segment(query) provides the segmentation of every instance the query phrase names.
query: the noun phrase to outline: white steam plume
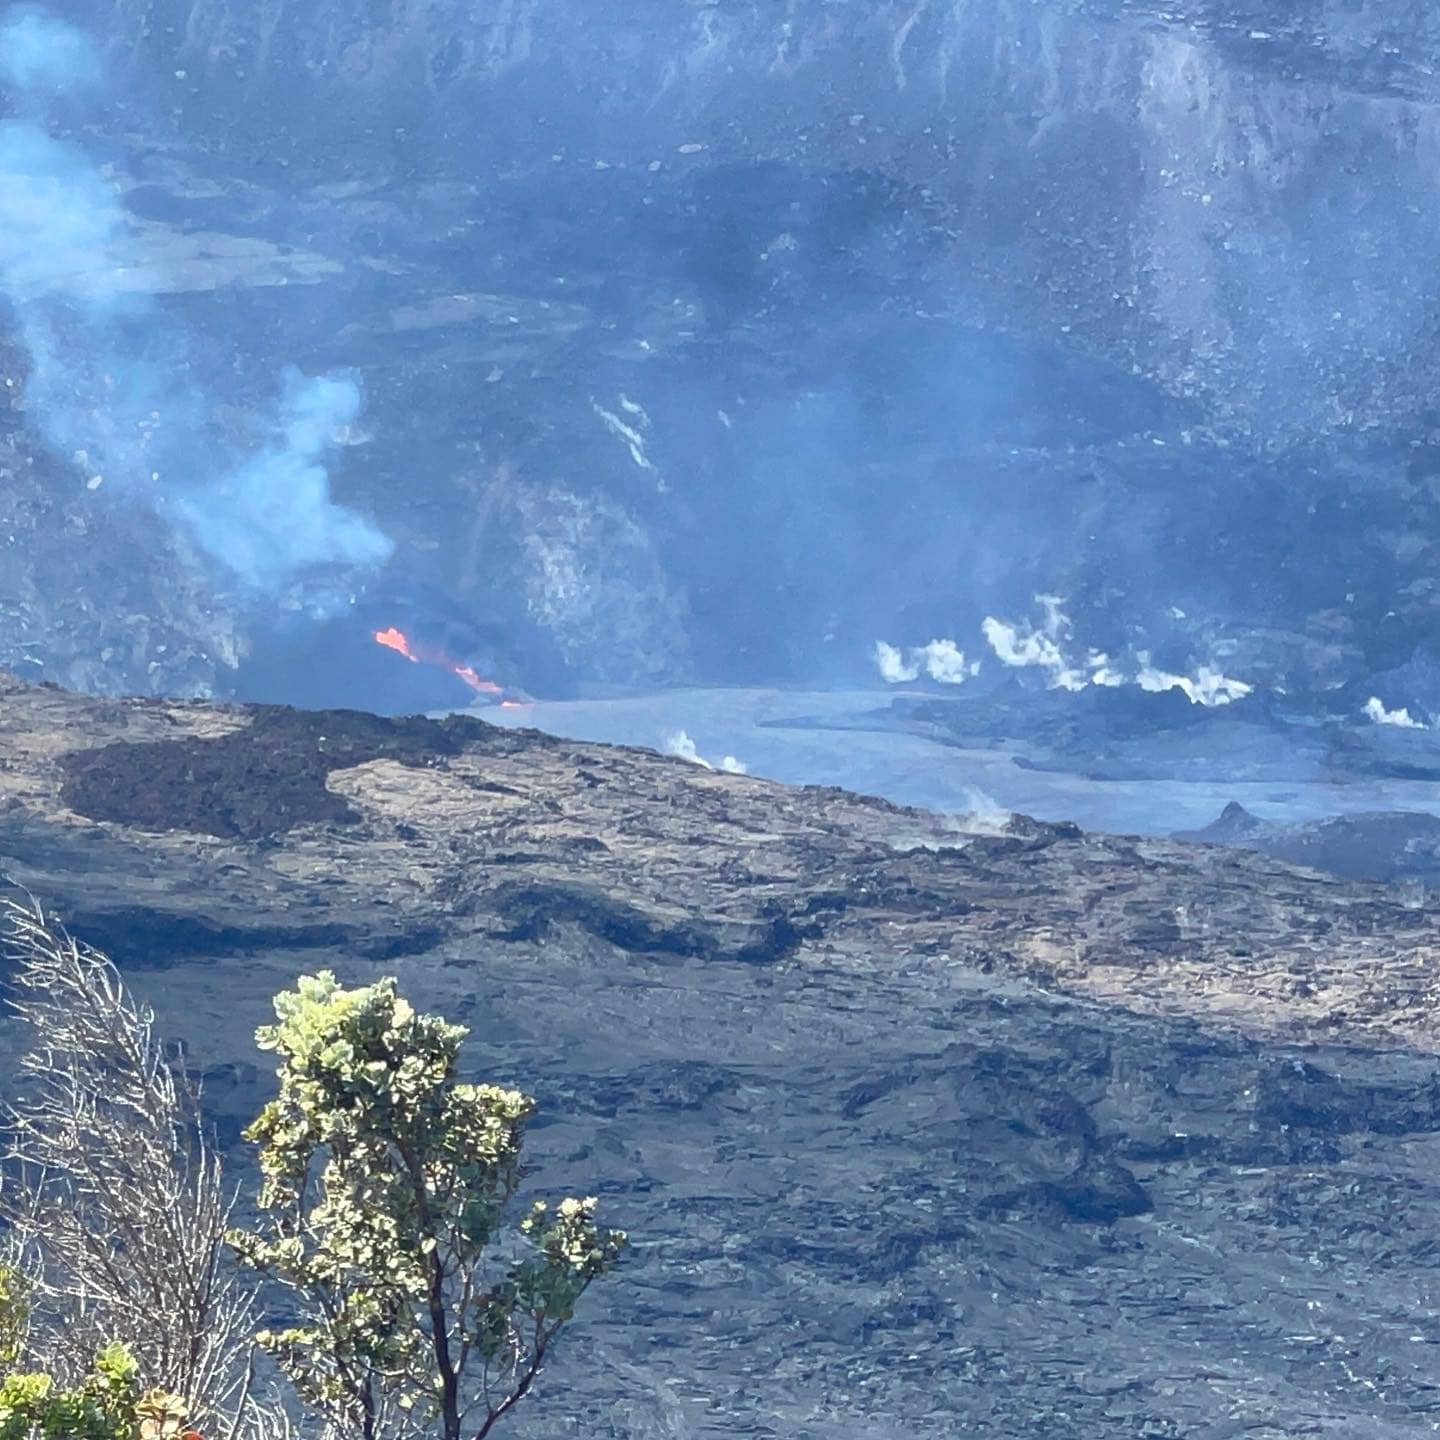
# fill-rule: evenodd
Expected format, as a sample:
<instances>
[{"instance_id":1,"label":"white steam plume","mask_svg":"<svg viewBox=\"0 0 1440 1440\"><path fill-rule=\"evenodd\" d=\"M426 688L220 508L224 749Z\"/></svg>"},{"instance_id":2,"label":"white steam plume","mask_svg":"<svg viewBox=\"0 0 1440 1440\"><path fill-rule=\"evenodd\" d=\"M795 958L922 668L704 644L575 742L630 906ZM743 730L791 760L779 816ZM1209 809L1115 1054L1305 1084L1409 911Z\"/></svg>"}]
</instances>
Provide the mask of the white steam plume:
<instances>
[{"instance_id":1,"label":"white steam plume","mask_svg":"<svg viewBox=\"0 0 1440 1440\"><path fill-rule=\"evenodd\" d=\"M993 617L986 617L982 624L983 633L1000 661L1005 665L1019 668L1036 667L1055 672L1062 672L1068 668L1061 652L1053 637L1028 626L1010 624Z\"/></svg>"},{"instance_id":2,"label":"white steam plume","mask_svg":"<svg viewBox=\"0 0 1440 1440\"><path fill-rule=\"evenodd\" d=\"M1005 665L1014 668L1038 668L1048 674L1050 687L1072 691L1081 691L1091 682L1087 674L1072 667L1061 648L1060 641L1070 635L1071 625L1061 608L1061 601L1055 596L1036 596L1046 615L1039 626L1022 623L1012 624L988 615L982 623L984 636L999 660ZM1094 656L1097 672L1106 674L1106 683L1111 683L1106 656Z\"/></svg>"},{"instance_id":3,"label":"white steam plume","mask_svg":"<svg viewBox=\"0 0 1440 1440\"><path fill-rule=\"evenodd\" d=\"M917 652L926 673L936 682L951 685L962 684L978 672L979 662L967 663L965 654L950 640L933 640Z\"/></svg>"},{"instance_id":4,"label":"white steam plume","mask_svg":"<svg viewBox=\"0 0 1440 1440\"><path fill-rule=\"evenodd\" d=\"M1151 664L1149 656L1142 652L1137 657L1142 667L1135 681L1141 688L1150 693L1161 693L1172 690L1180 690L1192 703L1210 707L1227 705L1252 693L1253 686L1226 676L1211 667L1200 666L1195 677L1187 677L1163 671Z\"/></svg>"},{"instance_id":5,"label":"white steam plume","mask_svg":"<svg viewBox=\"0 0 1440 1440\"><path fill-rule=\"evenodd\" d=\"M669 733L665 738L665 753L708 770L718 770L727 774L744 775L748 773L748 767L733 755L726 755L716 764L702 757L694 741L685 730Z\"/></svg>"},{"instance_id":6,"label":"white steam plume","mask_svg":"<svg viewBox=\"0 0 1440 1440\"><path fill-rule=\"evenodd\" d=\"M913 648L905 652L883 641L877 641L872 655L883 679L890 684L910 683L918 679L922 673L938 683L949 685L961 685L979 672L980 662L971 662L952 640L936 639L923 646Z\"/></svg>"},{"instance_id":7,"label":"white steam plume","mask_svg":"<svg viewBox=\"0 0 1440 1440\"><path fill-rule=\"evenodd\" d=\"M967 808L964 812L937 817L939 834L933 827L921 833L904 832L890 841L891 847L903 854L922 850L935 851L954 848L958 837L962 843L969 838L979 836L1000 836L1008 833L1014 815L985 792L972 785L965 788Z\"/></svg>"},{"instance_id":8,"label":"white steam plume","mask_svg":"<svg viewBox=\"0 0 1440 1440\"><path fill-rule=\"evenodd\" d=\"M974 786L967 786L966 791L967 810L962 815L947 817L948 822L963 833L987 835L1004 834L1013 818L1013 812L1003 807L992 796Z\"/></svg>"},{"instance_id":9,"label":"white steam plume","mask_svg":"<svg viewBox=\"0 0 1440 1440\"><path fill-rule=\"evenodd\" d=\"M1429 728L1424 722L1412 716L1407 708L1388 709L1379 698L1371 696L1363 708L1363 712L1373 723L1407 729L1425 729Z\"/></svg>"},{"instance_id":10,"label":"white steam plume","mask_svg":"<svg viewBox=\"0 0 1440 1440\"><path fill-rule=\"evenodd\" d=\"M1091 649L1082 663L1072 662L1063 646L1074 630L1060 598L1052 595L1035 596L1044 616L1038 624L1008 622L992 616L985 619L981 629L999 661L1012 668L1036 668L1047 674L1049 687L1078 693L1092 686L1114 688L1133 684L1150 694L1179 690L1194 704L1210 707L1225 706L1253 693L1253 685L1227 676L1212 666L1202 664L1193 677L1160 670L1145 651L1135 655L1138 669L1133 676L1112 662L1108 655Z\"/></svg>"},{"instance_id":11,"label":"white steam plume","mask_svg":"<svg viewBox=\"0 0 1440 1440\"><path fill-rule=\"evenodd\" d=\"M920 672L919 663L908 663L903 654L898 648L883 641L877 641L874 650L874 658L882 678L889 684L911 683L918 679Z\"/></svg>"}]
</instances>

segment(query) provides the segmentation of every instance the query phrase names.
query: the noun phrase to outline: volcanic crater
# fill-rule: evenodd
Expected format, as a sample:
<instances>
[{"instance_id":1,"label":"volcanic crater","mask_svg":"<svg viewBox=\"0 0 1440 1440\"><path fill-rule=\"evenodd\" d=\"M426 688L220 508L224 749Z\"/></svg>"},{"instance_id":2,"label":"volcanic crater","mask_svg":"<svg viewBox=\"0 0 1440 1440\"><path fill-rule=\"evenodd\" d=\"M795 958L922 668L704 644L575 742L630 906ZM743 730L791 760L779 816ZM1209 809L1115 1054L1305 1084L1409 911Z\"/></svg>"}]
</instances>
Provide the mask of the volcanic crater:
<instances>
[{"instance_id":1,"label":"volcanic crater","mask_svg":"<svg viewBox=\"0 0 1440 1440\"><path fill-rule=\"evenodd\" d=\"M535 1188L594 1192L639 1242L615 1282L597 1293L516 1435L1037 1436L1414 1435L1435 1422L1440 1361L1440 1029L1434 905L1382 886L1301 870L1258 853L1016 820L999 833L962 834L951 820L864 797L708 771L652 752L578 744L463 717L437 721L78 696L4 677L0 693L0 865L89 939L110 949L203 1076L210 1113L231 1143L269 1091L253 1035L275 990L324 965L352 982L394 972L410 996L470 1026L469 1069L536 1092Z\"/></svg>"}]
</instances>

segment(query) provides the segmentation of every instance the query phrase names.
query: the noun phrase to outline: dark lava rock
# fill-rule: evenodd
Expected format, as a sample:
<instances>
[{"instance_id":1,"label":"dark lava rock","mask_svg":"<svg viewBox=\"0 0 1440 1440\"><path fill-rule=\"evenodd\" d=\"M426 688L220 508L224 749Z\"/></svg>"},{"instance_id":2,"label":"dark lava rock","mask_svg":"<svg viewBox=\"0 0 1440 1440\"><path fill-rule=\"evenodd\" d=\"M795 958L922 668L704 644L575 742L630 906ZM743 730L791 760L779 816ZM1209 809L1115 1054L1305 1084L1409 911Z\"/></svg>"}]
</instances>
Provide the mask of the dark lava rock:
<instances>
[{"instance_id":1,"label":"dark lava rock","mask_svg":"<svg viewBox=\"0 0 1440 1440\"><path fill-rule=\"evenodd\" d=\"M1232 801L1214 823L1199 830L1178 832L1176 839L1256 850L1291 864L1305 866L1348 878L1382 881L1412 879L1440 881L1440 817L1422 812L1363 812L1292 824L1271 822L1260 819Z\"/></svg>"},{"instance_id":2,"label":"dark lava rock","mask_svg":"<svg viewBox=\"0 0 1440 1440\"><path fill-rule=\"evenodd\" d=\"M513 1417L516 1440L586 1435L618 1440L913 1440L1227 1436L1405 1440L1434 1425L1440 1330L1440 915L1377 886L1324 876L1239 848L1098 835L1022 821L1000 836L967 836L917 810L713 772L646 752L583 746L486 727L85 699L0 678L0 868L49 902L80 936L112 948L206 1084L211 1115L231 1152L272 1083L252 1035L295 974L328 966L348 982L394 972L410 998L469 1026L468 1073L531 1090L541 1102L528 1153L535 1195L592 1194L637 1243L615 1280L591 1292L534 1405ZM300 818L319 791L352 817ZM230 786L259 785L250 811L228 813ZM98 825L66 801L73 790L109 819Z\"/></svg>"},{"instance_id":3,"label":"dark lava rock","mask_svg":"<svg viewBox=\"0 0 1440 1440\"><path fill-rule=\"evenodd\" d=\"M184 830L227 838L257 839L308 822L355 823L358 815L325 785L330 772L384 758L415 766L432 765L439 756L459 754L467 739L479 738L473 722L383 718L356 711L300 711L278 707L260 707L247 727L215 739L180 739L138 743L121 740L96 749L77 751L65 757L63 799L76 813L149 831Z\"/></svg>"},{"instance_id":4,"label":"dark lava rock","mask_svg":"<svg viewBox=\"0 0 1440 1440\"><path fill-rule=\"evenodd\" d=\"M1073 1219L1108 1224L1120 1219L1145 1214L1154 1208L1150 1198L1131 1172L1118 1163L1103 1160L1089 1164L1063 1180L1044 1182L1040 1191L1061 1208L1062 1213Z\"/></svg>"}]
</instances>

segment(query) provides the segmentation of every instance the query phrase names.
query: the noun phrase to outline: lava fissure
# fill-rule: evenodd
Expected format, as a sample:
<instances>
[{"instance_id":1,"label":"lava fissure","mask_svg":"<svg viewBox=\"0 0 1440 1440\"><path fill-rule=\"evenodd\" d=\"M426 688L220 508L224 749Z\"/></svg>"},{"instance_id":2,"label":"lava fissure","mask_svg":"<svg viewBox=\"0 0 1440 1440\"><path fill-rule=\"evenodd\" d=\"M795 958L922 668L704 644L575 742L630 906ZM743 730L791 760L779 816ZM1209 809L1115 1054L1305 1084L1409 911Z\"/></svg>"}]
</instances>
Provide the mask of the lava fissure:
<instances>
[{"instance_id":1,"label":"lava fissure","mask_svg":"<svg viewBox=\"0 0 1440 1440\"><path fill-rule=\"evenodd\" d=\"M434 664L451 672L478 693L502 698L502 704L514 706L520 702L504 699L506 689L496 682L481 676L476 669L453 660L441 649L419 645L397 627L393 626L374 632L375 643L394 651L413 663Z\"/></svg>"}]
</instances>

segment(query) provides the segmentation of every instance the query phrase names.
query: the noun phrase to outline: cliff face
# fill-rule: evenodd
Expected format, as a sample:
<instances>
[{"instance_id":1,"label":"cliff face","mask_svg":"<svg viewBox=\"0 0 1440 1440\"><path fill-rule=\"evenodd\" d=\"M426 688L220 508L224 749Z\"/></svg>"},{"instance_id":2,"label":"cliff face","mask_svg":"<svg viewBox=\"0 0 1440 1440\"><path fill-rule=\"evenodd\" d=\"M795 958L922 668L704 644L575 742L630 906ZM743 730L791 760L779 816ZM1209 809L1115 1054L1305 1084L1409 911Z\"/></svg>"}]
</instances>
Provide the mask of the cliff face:
<instances>
[{"instance_id":1,"label":"cliff face","mask_svg":"<svg viewBox=\"0 0 1440 1440\"><path fill-rule=\"evenodd\" d=\"M1172 669L1236 662L1245 681L1315 700L1422 658L1390 702L1440 707L1430 648L1437 591L1431 536L1440 524L1434 277L1440 270L1434 84L1440 24L1422 5L1332 0L1274 20L1258 5L928 0L638 3L608 10L562 0L361 4L358 0L93 0L75 7L107 47L111 113L95 124L167 305L220 356L217 400L243 418L282 364L355 366L366 381L370 446L348 455L338 484L398 542L385 585L409 597L419 575L457 612L514 634L538 626L564 679L633 686L678 680L856 679L877 637L913 644L943 634L975 652L984 615L1019 616L1038 592L1068 597L1080 649L1157 652ZM200 600L176 612L164 657L138 651L98 668L56 615L35 624L46 673L83 686L219 689L265 622L248 613L225 638ZM560 688L530 644L508 678L545 694ZM183 571L185 557L157 556L150 569Z\"/></svg>"},{"instance_id":2,"label":"cliff face","mask_svg":"<svg viewBox=\"0 0 1440 1440\"><path fill-rule=\"evenodd\" d=\"M1205 403L1207 420L1253 428L1271 443L1415 420L1435 388L1432 357L1416 350L1434 322L1430 282L1440 250L1434 215L1440 25L1430 8L1397 0L1315 0L1277 19L1274 6L1252 3L1125 4L1117 0L834 0L632 4L615 13L564 0L360 4L355 0L118 0L106 10L119 46L143 38L146 58L185 70L169 98L197 132L262 134L283 144L291 162L444 168L464 176L546 162L571 150L620 166L675 162L678 148L694 146L706 167L780 160L895 178L944 238L953 286L978 313L1051 346L1102 356Z\"/></svg>"},{"instance_id":3,"label":"cliff face","mask_svg":"<svg viewBox=\"0 0 1440 1440\"><path fill-rule=\"evenodd\" d=\"M470 626L464 663L494 658L473 627L545 632L500 678L544 694L574 683L856 681L880 637L905 646L943 636L983 654L982 618L1021 619L1038 593L1069 601L1076 655L1099 650L1137 671L1141 652L1179 674L1206 664L1320 710L1345 686L1440 714L1435 536L1440 529L1435 276L1440 270L1434 12L1403 0L1315 0L1276 19L1270 5L930 0L644 0L603 11L580 1L75 0L109 56L108 111L74 133L121 178L126 215L165 312L214 350L213 404L246 430L283 365L357 368L366 384L365 436L337 467L337 490L397 542L389 570L339 587L413 597L421 581ZM233 576L193 577L185 555L155 553L145 614L167 611L133 651L51 612L32 627L45 673L83 687L226 690L234 663L284 604L218 622ZM13 557L29 603L68 582L47 552ZM101 579L82 592L99 618L123 602ZM85 493L80 472L67 476L77 516L110 503ZM311 668L295 660L276 693L297 698ZM6 626L0 660L27 663Z\"/></svg>"},{"instance_id":4,"label":"cliff face","mask_svg":"<svg viewBox=\"0 0 1440 1440\"><path fill-rule=\"evenodd\" d=\"M89 700L5 681L0 694L0 864L118 958L204 1072L210 1106L231 1137L267 1093L263 1061L249 1041L271 994L299 972L330 964L351 981L396 972L410 995L471 1025L475 1071L537 1092L536 1188L594 1190L639 1243L619 1278L594 1296L517 1435L854 1437L1045 1436L1412 1435L1432 1415L1437 1277L1437 916L1380 888L1328 879L1249 854L1016 822L1003 833L967 834L935 817L834 791L794 790L639 752L573 744L466 720L389 722L358 715Z\"/></svg>"}]
</instances>

